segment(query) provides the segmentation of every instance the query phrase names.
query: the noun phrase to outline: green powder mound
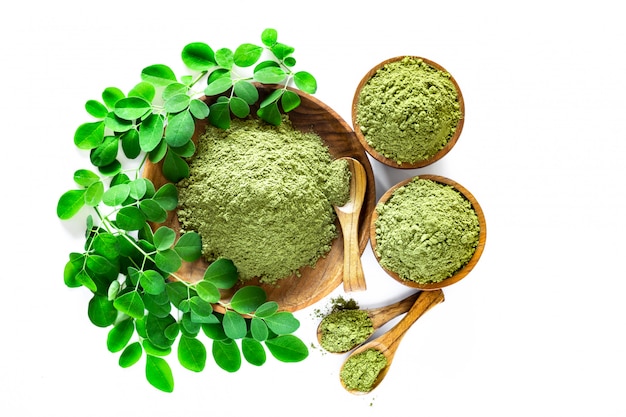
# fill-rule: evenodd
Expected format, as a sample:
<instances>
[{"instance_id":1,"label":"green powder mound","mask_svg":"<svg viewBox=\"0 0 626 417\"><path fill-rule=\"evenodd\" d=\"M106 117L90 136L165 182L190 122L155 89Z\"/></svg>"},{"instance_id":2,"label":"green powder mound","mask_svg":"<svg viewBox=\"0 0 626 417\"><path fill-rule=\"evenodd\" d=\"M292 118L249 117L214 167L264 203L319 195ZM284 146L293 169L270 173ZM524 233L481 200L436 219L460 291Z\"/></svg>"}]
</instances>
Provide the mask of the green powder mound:
<instances>
[{"instance_id":1,"label":"green powder mound","mask_svg":"<svg viewBox=\"0 0 626 417\"><path fill-rule=\"evenodd\" d=\"M329 352L345 352L360 344L366 340L373 334L374 330L371 320L366 311L355 309L347 309L334 312L325 317L320 323L321 337L320 345Z\"/></svg>"},{"instance_id":2,"label":"green powder mound","mask_svg":"<svg viewBox=\"0 0 626 417\"><path fill-rule=\"evenodd\" d=\"M361 392L367 392L371 391L376 380L380 372L387 364L387 358L379 350L371 348L350 357L344 365L340 373L340 377L345 387L350 390L355 390Z\"/></svg>"},{"instance_id":3,"label":"green powder mound","mask_svg":"<svg viewBox=\"0 0 626 417\"><path fill-rule=\"evenodd\" d=\"M376 253L380 260L380 264L386 269L397 273L402 279L424 284L440 282L451 276L468 262L474 253L478 244L480 229L478 217L468 200L453 187L426 179L415 178L405 185L397 189L387 202L378 204L376 208L378 217L375 223Z\"/></svg>"},{"instance_id":4,"label":"green powder mound","mask_svg":"<svg viewBox=\"0 0 626 417\"><path fill-rule=\"evenodd\" d=\"M445 146L455 133L457 125L462 116L457 92L449 74L427 64L420 59L406 57L401 60L386 64L362 87L357 103L356 120L368 144L382 155L400 164L405 162L412 163L429 159Z\"/></svg>"},{"instance_id":5,"label":"green powder mound","mask_svg":"<svg viewBox=\"0 0 626 417\"><path fill-rule=\"evenodd\" d=\"M178 217L183 229L197 231L203 240L203 256L210 261L222 257L233 260L243 281L257 276L262 282L271 284L295 273L303 266L314 266L318 259L327 253L336 234L334 204L343 205L348 200L350 174L346 161L333 161L327 147L316 134L298 132L286 118L280 126L272 126L257 120L234 120L229 130L222 130L209 125L205 134L200 138L195 156L189 161L191 175L178 183L179 199Z\"/></svg>"}]
</instances>

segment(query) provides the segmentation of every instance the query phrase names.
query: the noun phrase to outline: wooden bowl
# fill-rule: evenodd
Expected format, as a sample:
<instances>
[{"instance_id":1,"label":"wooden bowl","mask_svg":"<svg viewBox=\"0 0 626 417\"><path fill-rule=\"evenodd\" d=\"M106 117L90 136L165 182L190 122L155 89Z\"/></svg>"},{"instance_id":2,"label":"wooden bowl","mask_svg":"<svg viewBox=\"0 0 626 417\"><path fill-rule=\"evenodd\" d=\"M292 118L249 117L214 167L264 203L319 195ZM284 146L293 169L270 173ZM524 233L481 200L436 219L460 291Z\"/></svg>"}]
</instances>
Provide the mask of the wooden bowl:
<instances>
[{"instance_id":1,"label":"wooden bowl","mask_svg":"<svg viewBox=\"0 0 626 417\"><path fill-rule=\"evenodd\" d=\"M366 172L367 186L359 223L359 251L363 253L369 239L369 231L370 217L376 203L375 185L373 172L369 160L350 127L336 112L314 97L294 89L289 89L300 95L301 105L289 113L289 117L294 127L302 132L314 132L320 136L334 158L352 157L358 160L364 167ZM264 288L269 300L277 302L281 310L293 312L313 304L332 292L342 282L343 260L343 249L341 229L337 220L338 237L333 241L329 253L318 261L314 268L307 266L300 269L301 277L293 276L282 279L275 285L261 284L258 279L248 280L222 295L226 301L241 285L258 285ZM189 282L195 282L202 279L209 264L206 260L202 259L192 263L185 263L176 274ZM162 174L161 163L155 164L147 162L143 174L145 178L151 179L157 188L168 182ZM163 225L170 227L179 234L180 226L176 212L170 212L165 223L151 225L154 230ZM206 131L208 120L197 120L193 141ZM260 102L277 87L269 86L259 86ZM212 101L205 98L206 103L210 105ZM216 310L220 312L220 307L216 305Z\"/></svg>"},{"instance_id":2,"label":"wooden bowl","mask_svg":"<svg viewBox=\"0 0 626 417\"><path fill-rule=\"evenodd\" d=\"M407 286L423 290L435 290L443 288L455 283L467 276L479 260L483 252L486 241L486 224L483 210L473 195L464 187L452 180L441 176L431 175L419 175L419 178L426 179L451 186L458 191L469 201L477 215L480 229L479 234L479 242L472 256L468 262L451 276L439 282L435 283L422 284L402 278L395 272L387 269L381 265L384 271L397 281ZM370 235L370 243L376 259L380 262L380 258L377 254L376 230L375 223L378 218L378 214L375 209L371 216ZM384 203L391 197L396 190L412 181L416 177L412 177L404 180L396 184L383 194L379 200L379 203Z\"/></svg>"},{"instance_id":3,"label":"wooden bowl","mask_svg":"<svg viewBox=\"0 0 626 417\"><path fill-rule=\"evenodd\" d=\"M376 73L380 69L386 65L403 59L408 56L404 55L391 58L381 62L366 73L358 85L353 98L352 107L352 123L357 138L361 144L370 155L381 163L391 167L405 169L420 168L431 164L437 161L447 154L455 145L462 131L465 117L465 109L464 100L459 86L454 78L450 75L450 79L456 89L461 113L461 117L458 123L454 134L449 140L446 145L430 158L413 162L406 162L400 163L381 154L368 143L357 121L357 106L361 91L365 85ZM440 65L428 59L416 56L410 56L411 58L420 59L425 63L443 72L449 72Z\"/></svg>"}]
</instances>

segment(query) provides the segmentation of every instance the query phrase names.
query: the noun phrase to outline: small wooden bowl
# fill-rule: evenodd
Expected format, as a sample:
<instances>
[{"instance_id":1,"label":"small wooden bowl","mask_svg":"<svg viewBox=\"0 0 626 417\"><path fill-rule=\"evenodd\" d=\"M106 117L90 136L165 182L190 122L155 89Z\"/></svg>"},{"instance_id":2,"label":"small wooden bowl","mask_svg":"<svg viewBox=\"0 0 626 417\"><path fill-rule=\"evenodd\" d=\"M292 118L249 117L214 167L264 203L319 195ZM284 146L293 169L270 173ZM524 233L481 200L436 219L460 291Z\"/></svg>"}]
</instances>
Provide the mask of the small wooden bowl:
<instances>
[{"instance_id":1,"label":"small wooden bowl","mask_svg":"<svg viewBox=\"0 0 626 417\"><path fill-rule=\"evenodd\" d=\"M390 167L405 169L421 168L431 164L437 161L447 154L455 145L462 131L465 117L465 109L464 100L459 86L454 78L450 74L450 79L456 89L461 113L461 117L458 123L454 134L449 140L446 145L430 158L413 162L406 162L400 163L381 154L368 143L357 121L357 110L359 98L362 90L365 85L376 73L380 69L386 65L404 59L407 55L390 58L381 62L366 73L358 85L353 98L352 107L352 123L357 139L369 154L378 161ZM412 58L420 59L425 63L439 70L447 73L448 71L440 65L428 59L417 56L408 56Z\"/></svg>"},{"instance_id":2,"label":"small wooden bowl","mask_svg":"<svg viewBox=\"0 0 626 417\"><path fill-rule=\"evenodd\" d=\"M469 201L477 215L480 229L478 245L469 261L453 275L439 282L435 283L422 284L402 278L395 272L387 269L380 265L392 278L406 286L423 290L435 290L443 288L455 283L467 276L479 260L483 252L486 241L486 224L484 214L482 209L475 197L464 187L452 180L441 176L431 175L419 175L419 178L426 179L451 186L458 191ZM371 216L370 235L370 243L376 259L380 262L380 259L376 252L377 243L376 240L376 228L375 223L378 218L378 214L375 209ZM383 203L387 201L397 189L411 182L415 177L403 180L392 187L381 196L378 203Z\"/></svg>"},{"instance_id":3,"label":"small wooden bowl","mask_svg":"<svg viewBox=\"0 0 626 417\"><path fill-rule=\"evenodd\" d=\"M376 203L374 175L368 157L356 139L353 130L336 112L314 97L298 90L289 88L301 97L301 105L289 113L289 117L294 127L302 132L315 132L320 136L334 158L349 157L357 159L365 168L367 182L365 196L360 217L358 234L360 253L364 251L369 239L369 231L370 217ZM281 279L276 285L261 284L257 279L248 280L222 295L227 301L237 289L246 285L258 285L264 288L269 300L277 302L281 310L293 312L304 308L313 304L329 294L342 283L343 273L343 238L340 225L336 221L338 236L333 242L330 250L325 257L320 259L313 268L307 266L300 269L301 276L293 276ZM208 264L203 258L193 263L185 263L176 274L189 282L195 282L202 279ZM146 162L143 177L151 179L157 188L168 182L162 174L161 163L155 164ZM176 212L172 211L164 223L151 225L154 230L162 225L172 228L179 234L180 226ZM193 141L205 132L208 120L197 120ZM260 102L277 87L271 86L259 86L260 94ZM205 98L208 105L212 103Z\"/></svg>"}]
</instances>

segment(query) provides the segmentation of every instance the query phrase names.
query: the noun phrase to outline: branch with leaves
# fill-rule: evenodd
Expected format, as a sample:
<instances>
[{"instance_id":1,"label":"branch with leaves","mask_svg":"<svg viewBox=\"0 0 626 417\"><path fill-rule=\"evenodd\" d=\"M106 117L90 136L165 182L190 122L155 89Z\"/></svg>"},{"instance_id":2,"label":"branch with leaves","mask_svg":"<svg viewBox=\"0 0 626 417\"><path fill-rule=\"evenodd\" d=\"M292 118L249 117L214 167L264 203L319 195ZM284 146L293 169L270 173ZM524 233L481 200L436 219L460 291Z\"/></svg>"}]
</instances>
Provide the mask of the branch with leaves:
<instances>
[{"instance_id":1,"label":"branch with leaves","mask_svg":"<svg viewBox=\"0 0 626 417\"><path fill-rule=\"evenodd\" d=\"M79 125L74 136L74 145L90 153L90 160L95 169L78 169L74 174L75 188L63 193L57 204L57 216L64 221L87 209L84 249L79 252L71 252L64 270L64 283L71 288L85 287L92 293L87 310L90 321L98 327L108 328L107 345L109 351L119 353L119 366L130 367L145 357L145 374L149 383L162 391L171 392L174 388L172 370L167 358L175 348L180 365L196 373L205 369L208 351L200 336L211 343L211 354L217 366L229 372L239 371L243 360L258 367L266 362L268 352L280 362L299 362L308 356L308 347L294 334L300 323L290 312L281 311L277 303L269 301L262 287L250 285L239 288L229 301L222 300L222 291L232 289L239 279L236 267L229 259L218 259L209 265L201 281L188 283L176 274L184 262L194 262L201 257L201 237L193 231L179 235L166 225L158 227L179 204L175 182L190 175L186 159L196 153L192 137L197 119L206 119L218 128L228 128L232 117L248 117L259 98L256 84L282 84L285 88L278 88L258 105L257 116L270 124L280 124L281 112L288 112L300 106L300 96L286 88L291 83L306 93L315 93L316 81L308 72L294 72L293 48L278 42L276 30L266 28L261 35L262 46L244 43L234 50L222 48L215 51L205 43L189 43L182 51L182 61L192 74L177 78L170 67L160 64L148 66L141 73L141 81L126 94L116 87L105 88L101 100L89 100L84 107L97 120ZM158 188L140 174L147 160L156 163L162 160L163 174L170 182ZM139 163L133 168L122 167L120 154ZM208 106L203 96L217 98ZM202 79L207 86L196 91ZM243 71L251 68L251 75Z\"/></svg>"}]
</instances>

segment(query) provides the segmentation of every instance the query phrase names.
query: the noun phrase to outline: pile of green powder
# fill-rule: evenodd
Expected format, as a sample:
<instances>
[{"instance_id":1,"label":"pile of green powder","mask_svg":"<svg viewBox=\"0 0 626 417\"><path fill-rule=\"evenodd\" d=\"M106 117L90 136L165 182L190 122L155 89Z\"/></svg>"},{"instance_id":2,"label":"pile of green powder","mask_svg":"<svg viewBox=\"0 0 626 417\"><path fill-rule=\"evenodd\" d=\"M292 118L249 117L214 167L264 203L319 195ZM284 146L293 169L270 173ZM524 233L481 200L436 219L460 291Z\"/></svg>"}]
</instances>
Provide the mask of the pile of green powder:
<instances>
[{"instance_id":1,"label":"pile of green powder","mask_svg":"<svg viewBox=\"0 0 626 417\"><path fill-rule=\"evenodd\" d=\"M376 253L383 267L398 274L402 279L424 284L440 282L451 276L468 262L474 253L478 244L480 229L478 217L470 202L453 187L430 180L417 178L397 189L385 203L379 203L376 208L378 217L375 223Z\"/></svg>"},{"instance_id":2,"label":"pile of green powder","mask_svg":"<svg viewBox=\"0 0 626 417\"><path fill-rule=\"evenodd\" d=\"M243 281L257 276L263 282L272 284L295 273L303 266L312 266L330 250L330 246L337 233L333 205L343 205L348 200L350 173L345 161L333 161L328 149L318 135L296 131L286 117L281 125L273 126L255 119L233 120L231 128L224 130L209 126L205 135L200 138L195 155L189 160L190 176L178 183L179 199L178 217L183 229L196 231L202 237L204 257L210 261L222 257L233 260Z\"/></svg>"},{"instance_id":3,"label":"pile of green powder","mask_svg":"<svg viewBox=\"0 0 626 417\"><path fill-rule=\"evenodd\" d=\"M387 364L387 358L377 349L370 348L349 358L344 365L340 373L340 377L345 387L350 390L355 390L361 392L367 392L371 391L376 380L380 372Z\"/></svg>"},{"instance_id":4,"label":"pile of green powder","mask_svg":"<svg viewBox=\"0 0 626 417\"><path fill-rule=\"evenodd\" d=\"M422 60L411 57L406 57L401 60L389 63L380 68L362 88L357 101L356 120L368 144L383 156L399 163L414 163L429 159L445 146L455 133L457 125L462 116L458 95L449 74L429 65Z\"/></svg>"},{"instance_id":5,"label":"pile of green powder","mask_svg":"<svg viewBox=\"0 0 626 417\"><path fill-rule=\"evenodd\" d=\"M320 326L321 333L320 344L323 348L330 352L339 353L348 351L361 344L373 334L374 330L372 322L368 315L364 310L356 309L345 309L332 312L322 319Z\"/></svg>"}]
</instances>

